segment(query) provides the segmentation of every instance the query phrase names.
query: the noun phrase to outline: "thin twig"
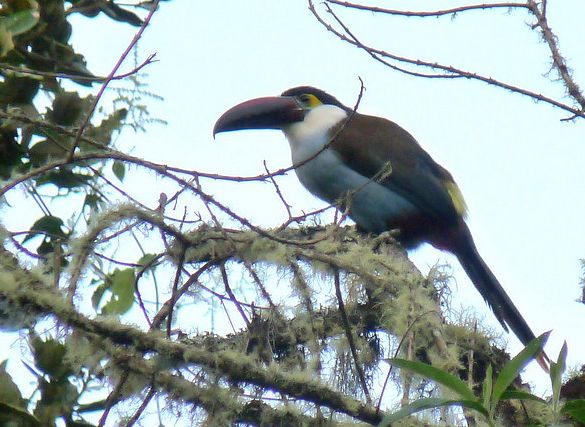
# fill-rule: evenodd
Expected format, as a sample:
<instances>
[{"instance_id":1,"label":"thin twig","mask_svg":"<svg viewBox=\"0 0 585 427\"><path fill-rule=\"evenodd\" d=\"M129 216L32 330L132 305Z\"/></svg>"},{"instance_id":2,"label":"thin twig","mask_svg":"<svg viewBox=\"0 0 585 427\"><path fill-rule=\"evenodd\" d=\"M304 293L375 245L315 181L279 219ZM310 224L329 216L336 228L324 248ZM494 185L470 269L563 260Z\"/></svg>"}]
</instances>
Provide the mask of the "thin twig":
<instances>
[{"instance_id":1,"label":"thin twig","mask_svg":"<svg viewBox=\"0 0 585 427\"><path fill-rule=\"evenodd\" d=\"M254 281L258 286L263 297L268 303L271 309L274 310L277 308L260 278L248 260L244 260L244 265L246 269L249 273Z\"/></svg>"},{"instance_id":2,"label":"thin twig","mask_svg":"<svg viewBox=\"0 0 585 427\"><path fill-rule=\"evenodd\" d=\"M171 296L168 301L168 309L166 329L167 338L171 336L172 323L173 313L174 307L179 298L177 294L178 294L178 286L181 276L183 265L185 261L186 252L186 248L181 244L181 251L179 257L173 282Z\"/></svg>"},{"instance_id":3,"label":"thin twig","mask_svg":"<svg viewBox=\"0 0 585 427\"><path fill-rule=\"evenodd\" d=\"M221 300L228 300L232 301L230 297L215 291L206 286L199 282L197 282L197 287L207 292ZM247 307L253 310L267 310L272 307L259 306L253 303L249 303L242 301L238 299L238 303L243 307ZM191 295L196 295L196 292L192 291L188 291L184 294Z\"/></svg>"},{"instance_id":4,"label":"thin twig","mask_svg":"<svg viewBox=\"0 0 585 427\"><path fill-rule=\"evenodd\" d=\"M226 292L229 296L231 301L236 307L242 318L248 327L249 327L251 323L243 309L232 290L230 285L228 276L227 271L225 267L225 263L221 263L219 266L222 278Z\"/></svg>"},{"instance_id":5,"label":"thin twig","mask_svg":"<svg viewBox=\"0 0 585 427\"><path fill-rule=\"evenodd\" d=\"M146 395L143 399L139 407L128 421L126 422L125 427L131 427L137 422L156 393L156 388L151 384Z\"/></svg>"},{"instance_id":6,"label":"thin twig","mask_svg":"<svg viewBox=\"0 0 585 427\"><path fill-rule=\"evenodd\" d=\"M44 257L37 254L33 253L21 244L15 239L14 234L11 233L10 238L11 241L18 251L22 252L28 256L35 259L40 260L44 258ZM27 230L26 234L30 233Z\"/></svg>"},{"instance_id":7,"label":"thin twig","mask_svg":"<svg viewBox=\"0 0 585 427\"><path fill-rule=\"evenodd\" d=\"M276 181L272 175L271 177L271 174L267 166L266 160L263 161L264 168L272 184L273 185L278 196L285 208L287 212L289 221L292 217L291 208L292 206L288 203L286 201Z\"/></svg>"},{"instance_id":8,"label":"thin twig","mask_svg":"<svg viewBox=\"0 0 585 427\"><path fill-rule=\"evenodd\" d=\"M149 23L157 8L160 0L154 0L152 4L149 12L139 29L106 78L95 97L95 98L84 120L79 128L68 157L72 158L81 140L81 138L105 90L130 52L138 42Z\"/></svg>"},{"instance_id":9,"label":"thin twig","mask_svg":"<svg viewBox=\"0 0 585 427\"><path fill-rule=\"evenodd\" d=\"M105 424L110 411L120 395L125 384L129 377L129 370L124 370L120 375L119 379L113 391L108 395L105 406L104 411L101 416L98 425L99 427L103 427Z\"/></svg>"},{"instance_id":10,"label":"thin twig","mask_svg":"<svg viewBox=\"0 0 585 427\"><path fill-rule=\"evenodd\" d=\"M219 261L217 260L211 260L202 265L198 270L189 277L186 281L174 294L171 299L165 302L165 303L154 317L151 324L150 330L158 329L173 307L178 299L188 291L190 286L198 281L201 275L208 271L212 267L216 265Z\"/></svg>"},{"instance_id":11,"label":"thin twig","mask_svg":"<svg viewBox=\"0 0 585 427\"><path fill-rule=\"evenodd\" d=\"M139 265L140 267L136 275L134 286L135 291L138 303L144 315L144 317L150 329L152 327L152 323L149 316L142 297L139 286L139 282L142 276L154 265L162 258L164 257L164 254L159 254L154 256L150 261L143 265Z\"/></svg>"},{"instance_id":12,"label":"thin twig","mask_svg":"<svg viewBox=\"0 0 585 427\"><path fill-rule=\"evenodd\" d=\"M108 80L109 77L80 75L60 72L52 72L30 69L23 66L17 66L6 63L0 63L0 70L8 70L15 73L25 75L37 76L55 78L61 78L78 81L91 82L104 82ZM152 53L142 63L135 67L130 71L112 76L109 80L122 80L128 77L136 74L143 68L158 61L154 60L156 53Z\"/></svg>"},{"instance_id":13,"label":"thin twig","mask_svg":"<svg viewBox=\"0 0 585 427\"><path fill-rule=\"evenodd\" d=\"M412 329L416 323L429 314L437 312L434 310L429 310L422 313L415 317L413 321L409 324L393 354L393 358L397 357L406 339L409 335ZM378 412L380 409L385 390L393 369L391 364L389 371L384 381L376 409Z\"/></svg>"},{"instance_id":14,"label":"thin twig","mask_svg":"<svg viewBox=\"0 0 585 427\"><path fill-rule=\"evenodd\" d=\"M365 377L364 371L358 356L356 345L345 307L341 290L339 269L334 271L334 283L337 301L345 333L354 362L359 381L363 392L369 406L371 403L371 398Z\"/></svg>"}]
</instances>

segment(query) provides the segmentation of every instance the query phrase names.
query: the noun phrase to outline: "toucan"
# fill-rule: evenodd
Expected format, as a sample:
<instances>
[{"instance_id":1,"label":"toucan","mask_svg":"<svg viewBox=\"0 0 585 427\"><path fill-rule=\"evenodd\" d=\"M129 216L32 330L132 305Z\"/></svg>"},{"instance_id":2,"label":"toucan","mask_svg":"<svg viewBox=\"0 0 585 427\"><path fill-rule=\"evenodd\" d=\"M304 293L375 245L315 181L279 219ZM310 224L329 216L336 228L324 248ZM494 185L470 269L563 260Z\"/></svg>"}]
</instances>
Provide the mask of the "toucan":
<instances>
[{"instance_id":1,"label":"toucan","mask_svg":"<svg viewBox=\"0 0 585 427\"><path fill-rule=\"evenodd\" d=\"M351 218L362 231L376 234L395 229L397 239L407 250L425 242L455 255L477 289L487 303L506 332L511 329L525 346L536 337L520 312L478 252L470 231L465 221L467 208L463 197L451 174L432 159L411 134L397 124L384 118L362 114L344 105L337 99L324 91L308 86L301 86L284 91L281 96L259 98L243 102L226 111L217 121L213 129L214 135L221 132L249 129L277 129L283 131L289 143L296 174L303 186L320 199L332 204L341 204Z\"/></svg>"}]
</instances>

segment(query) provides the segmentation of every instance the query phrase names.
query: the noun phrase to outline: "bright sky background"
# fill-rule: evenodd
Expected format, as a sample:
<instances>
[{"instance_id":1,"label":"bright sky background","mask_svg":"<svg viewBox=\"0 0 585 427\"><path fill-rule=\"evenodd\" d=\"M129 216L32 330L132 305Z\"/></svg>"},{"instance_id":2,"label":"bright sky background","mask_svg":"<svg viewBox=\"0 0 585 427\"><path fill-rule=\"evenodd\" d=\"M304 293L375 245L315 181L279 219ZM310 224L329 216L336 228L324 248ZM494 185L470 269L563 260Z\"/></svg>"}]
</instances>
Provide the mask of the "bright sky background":
<instances>
[{"instance_id":1,"label":"bright sky background","mask_svg":"<svg viewBox=\"0 0 585 427\"><path fill-rule=\"evenodd\" d=\"M585 343L582 330L585 314L585 306L574 301L580 296L580 258L585 257L585 183L583 167L585 156L585 121L561 122L568 114L528 99L478 82L462 80L427 80L404 75L373 61L366 53L342 42L318 24L303 1L194 1L163 2L140 44L140 60L155 51L159 62L147 67L149 90L165 98L149 107L153 116L168 120L168 126L152 125L145 134L125 135L122 147L133 148L132 154L158 162L201 171L240 175L262 174L264 159L271 170L290 165L290 151L282 133L275 131L242 132L219 135L215 142L211 133L214 122L230 106L253 97L275 95L292 86L308 84L328 91L349 106L355 104L362 77L366 88L359 111L392 119L412 133L426 150L456 178L470 209L468 222L480 252L536 333L553 330L547 350L555 359L564 339L568 340L570 365L585 364ZM454 18L396 18L337 8L339 14L362 41L398 54L459 67L558 98L564 95L562 84L549 82L549 53L538 32L530 29L527 13L502 11L464 13ZM130 40L135 29L102 19L75 18L72 43L78 51L87 53L88 67L96 74L106 75ZM287 217L270 184L205 184L219 199L260 225L278 225ZM560 41L560 47L577 79L585 77L585 56L583 52L585 2L548 2L549 21ZM454 263L456 304L471 306L499 331L500 326L453 257L425 246L411 256L424 273L438 261ZM278 180L286 198L298 212L323 206L290 175ZM154 208L163 188L147 187L130 173L124 187ZM428 1L378 2L385 7L419 10L431 10L464 3ZM546 386L546 377L538 367L531 365L525 379ZM514 355L521 347L515 337L509 335L509 349Z\"/></svg>"}]
</instances>

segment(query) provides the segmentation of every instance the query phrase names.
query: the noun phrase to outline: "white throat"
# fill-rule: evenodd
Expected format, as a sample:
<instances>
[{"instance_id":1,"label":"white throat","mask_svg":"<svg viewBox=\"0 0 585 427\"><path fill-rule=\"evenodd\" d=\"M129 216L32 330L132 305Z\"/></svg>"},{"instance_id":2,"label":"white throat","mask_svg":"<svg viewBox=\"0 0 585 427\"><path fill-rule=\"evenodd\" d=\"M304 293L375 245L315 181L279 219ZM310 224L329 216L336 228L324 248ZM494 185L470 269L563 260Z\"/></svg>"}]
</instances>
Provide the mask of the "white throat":
<instances>
[{"instance_id":1,"label":"white throat","mask_svg":"<svg viewBox=\"0 0 585 427\"><path fill-rule=\"evenodd\" d=\"M329 130L348 116L346 111L334 105L321 105L309 111L302 122L297 122L287 126L283 130L290 144L293 163L297 163L313 155L329 142Z\"/></svg>"}]
</instances>

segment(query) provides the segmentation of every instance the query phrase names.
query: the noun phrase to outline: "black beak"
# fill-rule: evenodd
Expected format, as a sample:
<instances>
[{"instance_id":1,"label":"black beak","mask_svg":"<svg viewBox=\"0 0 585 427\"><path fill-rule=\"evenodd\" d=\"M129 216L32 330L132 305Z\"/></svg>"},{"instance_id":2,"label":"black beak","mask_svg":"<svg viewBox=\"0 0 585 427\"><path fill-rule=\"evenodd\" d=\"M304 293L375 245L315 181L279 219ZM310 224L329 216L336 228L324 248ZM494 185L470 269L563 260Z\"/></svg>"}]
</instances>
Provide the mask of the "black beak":
<instances>
[{"instance_id":1,"label":"black beak","mask_svg":"<svg viewBox=\"0 0 585 427\"><path fill-rule=\"evenodd\" d=\"M282 97L264 97L246 101L233 107L224 113L216 122L213 131L214 137L217 133L237 130L250 129L280 129L288 124L304 120L304 111L297 102L294 97L280 96Z\"/></svg>"}]
</instances>

